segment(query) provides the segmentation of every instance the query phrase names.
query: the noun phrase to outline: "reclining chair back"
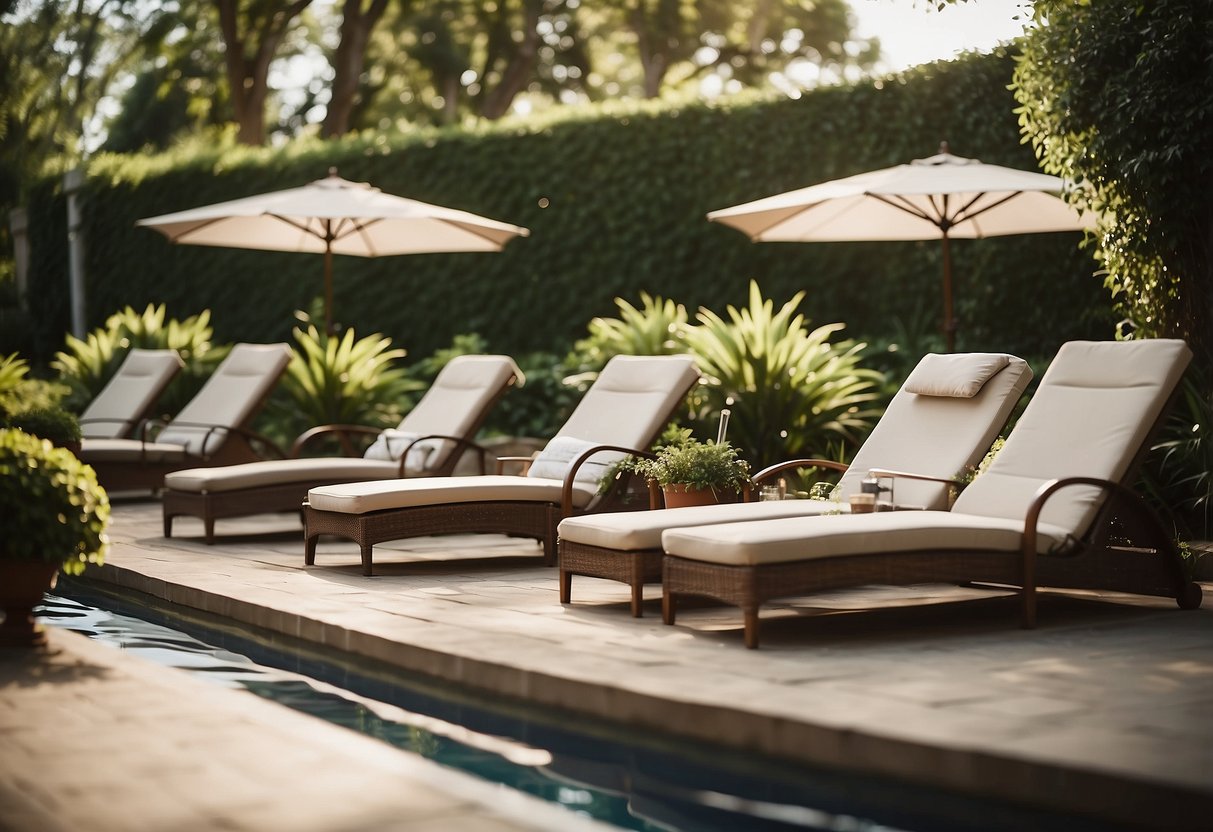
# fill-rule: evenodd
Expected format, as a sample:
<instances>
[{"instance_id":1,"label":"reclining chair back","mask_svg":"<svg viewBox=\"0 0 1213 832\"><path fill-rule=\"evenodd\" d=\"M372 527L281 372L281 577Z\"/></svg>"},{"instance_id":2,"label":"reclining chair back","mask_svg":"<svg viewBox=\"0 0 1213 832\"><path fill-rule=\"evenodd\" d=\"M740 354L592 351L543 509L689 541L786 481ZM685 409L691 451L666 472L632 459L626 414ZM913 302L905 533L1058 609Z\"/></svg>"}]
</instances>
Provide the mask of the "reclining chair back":
<instances>
[{"instance_id":1,"label":"reclining chair back","mask_svg":"<svg viewBox=\"0 0 1213 832\"><path fill-rule=\"evenodd\" d=\"M180 357L174 350L150 350L134 348L130 350L115 374L81 414L80 422L82 437L108 439L128 436L139 420L145 416L169 383L184 365Z\"/></svg>"},{"instance_id":2,"label":"reclining chair back","mask_svg":"<svg viewBox=\"0 0 1213 832\"><path fill-rule=\"evenodd\" d=\"M1007 441L988 469L960 495L952 511L1022 521L1037 491L1051 480L1079 476L1125 482L1192 357L1184 341L1160 339L1122 342L1069 342L1060 349ZM1046 505L1040 519L1080 536L1091 526L1106 496L1102 490L1075 486L1057 493Z\"/></svg>"}]
</instances>

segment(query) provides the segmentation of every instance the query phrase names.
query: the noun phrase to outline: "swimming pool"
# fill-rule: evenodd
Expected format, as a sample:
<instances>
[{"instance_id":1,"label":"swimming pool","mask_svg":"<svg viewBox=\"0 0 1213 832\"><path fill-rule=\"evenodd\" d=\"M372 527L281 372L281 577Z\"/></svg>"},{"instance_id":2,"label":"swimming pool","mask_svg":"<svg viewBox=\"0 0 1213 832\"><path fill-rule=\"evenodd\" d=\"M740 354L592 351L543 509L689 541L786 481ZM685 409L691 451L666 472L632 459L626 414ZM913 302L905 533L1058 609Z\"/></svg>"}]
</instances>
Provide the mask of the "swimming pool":
<instances>
[{"instance_id":1,"label":"swimming pool","mask_svg":"<svg viewBox=\"0 0 1213 832\"><path fill-rule=\"evenodd\" d=\"M577 715L474 694L454 686L270 634L196 614L184 614L147 598L116 594L77 580L61 580L58 595L49 596L40 616L48 624L71 629L138 656L232 688L240 688L289 707L363 733L440 763L533 795L622 828L641 830L987 830L1089 830L1108 828L1083 821L982 802L901 783L848 776L671 737L661 737Z\"/></svg>"}]
</instances>

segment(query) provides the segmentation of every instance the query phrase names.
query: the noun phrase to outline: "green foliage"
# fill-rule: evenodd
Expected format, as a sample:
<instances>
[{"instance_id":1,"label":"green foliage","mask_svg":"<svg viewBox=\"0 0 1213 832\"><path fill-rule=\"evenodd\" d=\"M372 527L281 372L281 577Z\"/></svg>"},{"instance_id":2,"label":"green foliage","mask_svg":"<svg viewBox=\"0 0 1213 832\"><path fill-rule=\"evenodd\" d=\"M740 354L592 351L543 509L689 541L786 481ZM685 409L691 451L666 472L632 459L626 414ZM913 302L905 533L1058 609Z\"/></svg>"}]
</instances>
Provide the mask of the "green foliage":
<instances>
[{"instance_id":1,"label":"green foliage","mask_svg":"<svg viewBox=\"0 0 1213 832\"><path fill-rule=\"evenodd\" d=\"M6 508L0 515L0 557L13 560L55 563L66 574L80 574L87 563L102 563L108 551L107 527L111 510L107 494L98 483L93 469L78 460L71 452L18 430L0 428L0 504Z\"/></svg>"},{"instance_id":2,"label":"green foliage","mask_svg":"<svg viewBox=\"0 0 1213 832\"><path fill-rule=\"evenodd\" d=\"M715 493L736 493L749 483L750 464L739 457L737 448L727 441L718 444L714 441L702 442L694 438L690 429L682 429L657 450L655 459L631 457L625 460L619 467L655 481L662 486L683 485L691 489L710 489Z\"/></svg>"},{"instance_id":3,"label":"green foliage","mask_svg":"<svg viewBox=\"0 0 1213 832\"><path fill-rule=\"evenodd\" d=\"M837 440L857 442L866 432L876 414L869 408L883 376L859 365L863 344L848 340L831 343L830 338L844 327L835 323L808 331L804 315L796 311L805 293L798 293L776 312L772 301L764 299L756 282L751 282L749 306L739 309L729 305L726 319L703 307L696 316L701 325L686 328L684 338L707 381L699 407L701 418L730 408L729 434L748 457L761 467L800 453L804 449L820 449Z\"/></svg>"},{"instance_id":4,"label":"green foliage","mask_svg":"<svg viewBox=\"0 0 1213 832\"><path fill-rule=\"evenodd\" d=\"M29 370L28 362L14 353L0 359L0 396L15 389L24 382Z\"/></svg>"},{"instance_id":5,"label":"green foliage","mask_svg":"<svg viewBox=\"0 0 1213 832\"><path fill-rule=\"evenodd\" d=\"M11 415L7 420L7 427L18 429L37 437L48 440L58 447L78 446L81 440L81 431L78 419L75 415L61 407L28 409Z\"/></svg>"},{"instance_id":6,"label":"green foliage","mask_svg":"<svg viewBox=\"0 0 1213 832\"><path fill-rule=\"evenodd\" d=\"M515 356L515 360L527 380L522 388L510 391L493 410L486 421L485 430L490 433L512 436L547 438L554 436L573 410L588 384L582 384L584 379L567 377L558 356L553 353L539 351Z\"/></svg>"},{"instance_id":7,"label":"green foliage","mask_svg":"<svg viewBox=\"0 0 1213 832\"><path fill-rule=\"evenodd\" d=\"M68 406L80 410L100 392L113 376L131 348L175 350L186 364L183 371L169 386L159 401L163 409L171 413L176 412L196 394L228 350L213 344L209 309L180 321L167 317L166 306L149 304L141 314L128 306L106 319L104 326L89 333L84 340L67 334L65 349L57 353L51 364L71 391L67 401Z\"/></svg>"},{"instance_id":8,"label":"green foliage","mask_svg":"<svg viewBox=\"0 0 1213 832\"><path fill-rule=\"evenodd\" d=\"M938 328L940 253L938 241L754 245L738 232L704 220L706 212L756 198L929 155L947 138L957 154L1031 170L1036 163L1030 148L1021 145L1009 84L1014 64L1008 51L924 67L875 82L814 90L795 100L754 95L686 105L617 102L562 110L529 120L396 134L377 130L329 142L297 141L276 149L236 148L217 140L149 157L94 156L87 169L85 226L89 305L98 312L162 302L180 314L210 308L219 341L290 340L293 310L305 307L323 286L319 256L168 244L162 236L133 224L139 218L298 185L323 177L328 169L391 192L524 225L532 235L510 242L502 252L335 259L334 309L362 332L382 332L421 356L448 345L456 332L478 332L501 353L566 352L591 318L618 314L614 299L659 293L692 309L744 302L749 277L777 298L807 289L803 312L814 321L846 321L852 338L888 338L894 321L924 303L929 327ZM1066 339L1109 336L1115 326L1108 299L1074 233L955 241L953 251L960 349L1050 355ZM31 284L46 288L30 298L36 362L58 348L69 320L63 195L56 178L39 181L30 199Z\"/></svg>"},{"instance_id":9,"label":"green foliage","mask_svg":"<svg viewBox=\"0 0 1213 832\"><path fill-rule=\"evenodd\" d=\"M405 349L392 347L392 339L377 333L359 339L352 328L339 335L329 336L310 324L305 329L295 329L296 348L282 381L267 407L278 429L270 434L275 438L292 437L312 426L330 424L351 424L385 427L397 424L407 406L406 396L423 388L423 384L409 377L398 361L406 355Z\"/></svg>"},{"instance_id":10,"label":"green foliage","mask_svg":"<svg viewBox=\"0 0 1213 832\"><path fill-rule=\"evenodd\" d=\"M1185 377L1180 393L1158 442L1154 445L1144 473L1147 490L1158 508L1171 519L1178 532L1186 536L1202 540L1213 539L1213 386L1196 371Z\"/></svg>"},{"instance_id":11,"label":"green foliage","mask_svg":"<svg viewBox=\"0 0 1213 832\"><path fill-rule=\"evenodd\" d=\"M616 355L662 355L686 352L686 346L678 340L681 332L688 322L688 316L684 305L642 291L640 309L622 298L614 299L620 313L618 318L594 317L590 323L588 336L576 342L564 364L575 370L594 372L601 370L608 360Z\"/></svg>"},{"instance_id":12,"label":"green foliage","mask_svg":"<svg viewBox=\"0 0 1213 832\"><path fill-rule=\"evenodd\" d=\"M1103 0L1099 3L1038 0L1032 9L1037 25L1026 40L1013 82L1022 129L1046 171L1083 183L1071 198L1075 204L1095 210L1100 218L1091 243L1127 327L1141 336L1184 337L1193 346L1199 366L1213 368L1213 157L1208 153L1208 137L1213 134L1212 61L1213 13L1207 0Z\"/></svg>"}]
</instances>

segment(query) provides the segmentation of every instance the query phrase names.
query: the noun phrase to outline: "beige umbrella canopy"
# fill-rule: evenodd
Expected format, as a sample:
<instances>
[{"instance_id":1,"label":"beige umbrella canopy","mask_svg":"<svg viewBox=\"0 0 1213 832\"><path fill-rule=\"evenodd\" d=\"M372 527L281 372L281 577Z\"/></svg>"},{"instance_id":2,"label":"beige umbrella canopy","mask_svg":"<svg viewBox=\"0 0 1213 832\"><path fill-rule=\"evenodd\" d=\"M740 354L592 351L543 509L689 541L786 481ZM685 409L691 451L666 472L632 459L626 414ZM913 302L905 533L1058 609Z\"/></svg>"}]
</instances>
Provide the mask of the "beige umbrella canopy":
<instances>
[{"instance_id":1,"label":"beige umbrella canopy","mask_svg":"<svg viewBox=\"0 0 1213 832\"><path fill-rule=\"evenodd\" d=\"M304 186L139 220L136 225L156 229L175 243L324 254L326 332L332 332L332 258L334 254L370 257L419 253L500 251L511 238L529 235L528 229L464 212L388 194L368 184L344 180L331 168L328 177Z\"/></svg>"},{"instance_id":2,"label":"beige umbrella canopy","mask_svg":"<svg viewBox=\"0 0 1213 832\"><path fill-rule=\"evenodd\" d=\"M1081 215L1058 196L1066 185L1059 177L993 165L951 155L944 142L938 155L904 164L807 187L709 213L707 218L739 229L755 241L856 241L941 239L943 247L944 328L948 352L953 351L956 326L952 306L952 280L949 242L950 238L976 238L1025 233L1081 230L1093 226L1093 215Z\"/></svg>"}]
</instances>

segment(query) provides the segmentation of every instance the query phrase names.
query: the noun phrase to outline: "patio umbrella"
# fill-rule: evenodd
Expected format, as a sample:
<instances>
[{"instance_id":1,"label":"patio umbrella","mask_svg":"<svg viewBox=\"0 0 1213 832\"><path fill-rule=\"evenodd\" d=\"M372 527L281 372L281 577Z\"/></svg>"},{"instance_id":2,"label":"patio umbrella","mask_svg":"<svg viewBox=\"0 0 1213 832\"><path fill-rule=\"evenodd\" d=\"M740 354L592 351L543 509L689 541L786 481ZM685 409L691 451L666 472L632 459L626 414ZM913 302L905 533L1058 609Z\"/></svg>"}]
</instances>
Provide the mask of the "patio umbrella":
<instances>
[{"instance_id":1,"label":"patio umbrella","mask_svg":"<svg viewBox=\"0 0 1213 832\"><path fill-rule=\"evenodd\" d=\"M332 258L334 254L368 257L420 253L498 251L513 237L529 235L528 229L464 212L388 194L368 184L347 181L330 168L329 176L308 185L139 220L136 225L157 229L175 243L265 250L322 253L324 257L325 317L326 332L332 333Z\"/></svg>"},{"instance_id":2,"label":"patio umbrella","mask_svg":"<svg viewBox=\"0 0 1213 832\"><path fill-rule=\"evenodd\" d=\"M1081 230L1094 224L1092 215L1082 216L1058 196L1066 184L1059 178L1039 173L992 165L950 154L945 142L938 155L904 164L815 185L709 213L707 218L739 229L755 241L853 241L941 239L943 248L944 328L948 352L953 351L956 322L953 316L950 238L975 238L1026 233Z\"/></svg>"}]
</instances>

